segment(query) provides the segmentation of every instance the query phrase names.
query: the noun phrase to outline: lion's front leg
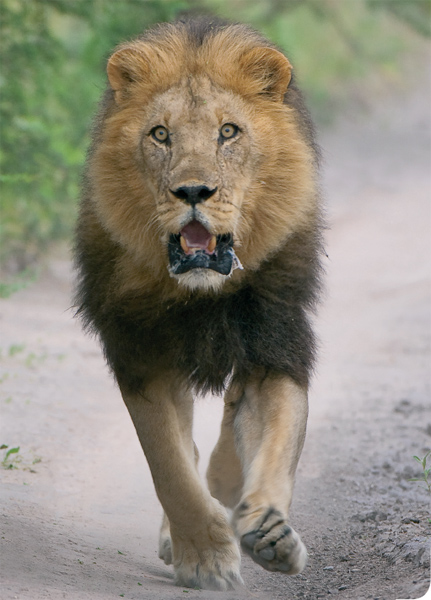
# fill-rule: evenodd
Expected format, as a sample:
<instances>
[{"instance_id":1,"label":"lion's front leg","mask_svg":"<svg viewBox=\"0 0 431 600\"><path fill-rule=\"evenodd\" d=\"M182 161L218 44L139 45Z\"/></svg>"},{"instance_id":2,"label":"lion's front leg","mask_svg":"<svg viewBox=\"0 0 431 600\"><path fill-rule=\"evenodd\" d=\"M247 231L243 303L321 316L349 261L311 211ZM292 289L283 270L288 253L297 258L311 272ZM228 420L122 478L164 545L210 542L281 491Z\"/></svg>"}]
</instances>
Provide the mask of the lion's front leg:
<instances>
[{"instance_id":1,"label":"lion's front leg","mask_svg":"<svg viewBox=\"0 0 431 600\"><path fill-rule=\"evenodd\" d=\"M231 589L242 582L239 572L240 556L238 547L224 508L213 498L202 484L195 468L195 452L191 435L192 419L192 398L173 374L165 373L160 378L150 384L140 393L129 393L122 388L123 397L131 416L150 467L157 494L169 521L164 522L165 539L168 540L167 527L169 522L172 545L172 556L175 572L175 580L178 585L208 589L225 590Z\"/></svg>"},{"instance_id":2,"label":"lion's front leg","mask_svg":"<svg viewBox=\"0 0 431 600\"><path fill-rule=\"evenodd\" d=\"M237 451L243 466L244 482L241 498L234 512L233 523L244 550L258 563L270 571L280 571L290 574L299 573L305 566L307 558L306 549L299 536L288 523L288 513L292 497L295 472L304 441L308 410L307 393L286 376L270 374L260 377L256 376L246 385L239 401L234 423Z\"/></svg>"},{"instance_id":3,"label":"lion's front leg","mask_svg":"<svg viewBox=\"0 0 431 600\"><path fill-rule=\"evenodd\" d=\"M168 565L173 563L172 544L169 520L165 512L163 514L159 537L159 547L158 556ZM183 440L186 445L187 446L192 437L193 411L193 400L190 396L190 402L182 402L178 415L183 433ZM194 448L194 457L195 467L197 468L199 457L199 453L196 444L193 444Z\"/></svg>"}]
</instances>

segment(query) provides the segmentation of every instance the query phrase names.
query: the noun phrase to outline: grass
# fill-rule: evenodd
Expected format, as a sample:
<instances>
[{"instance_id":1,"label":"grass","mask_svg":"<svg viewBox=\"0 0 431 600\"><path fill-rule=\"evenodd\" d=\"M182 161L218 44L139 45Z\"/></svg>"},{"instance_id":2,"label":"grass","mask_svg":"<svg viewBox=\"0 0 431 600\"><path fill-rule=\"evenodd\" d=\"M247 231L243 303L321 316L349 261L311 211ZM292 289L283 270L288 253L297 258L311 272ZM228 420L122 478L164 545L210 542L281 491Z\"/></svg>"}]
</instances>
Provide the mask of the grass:
<instances>
[{"instance_id":1,"label":"grass","mask_svg":"<svg viewBox=\"0 0 431 600\"><path fill-rule=\"evenodd\" d=\"M412 457L420 464L422 468L422 472L421 476L417 478L412 478L408 481L424 482L427 490L431 494L431 469L429 466L427 469L427 461L431 454L430 450L422 459L417 456Z\"/></svg>"},{"instance_id":2,"label":"grass","mask_svg":"<svg viewBox=\"0 0 431 600\"><path fill-rule=\"evenodd\" d=\"M19 343L15 343L3 350L0 347L0 360L7 358L21 359L21 361L27 368L32 369L44 363L48 359L55 359L59 362L63 362L67 355L63 353L49 354L44 350L36 351L29 351L25 354L23 354L26 349L26 344ZM0 378L0 383L1 383L10 376L6 371Z\"/></svg>"},{"instance_id":3,"label":"grass","mask_svg":"<svg viewBox=\"0 0 431 600\"><path fill-rule=\"evenodd\" d=\"M30 352L26 358L25 361L25 365L29 368L33 368L38 365L42 364L47 358L48 356L46 352L43 352L43 353L39 355L33 352Z\"/></svg>"},{"instance_id":4,"label":"grass","mask_svg":"<svg viewBox=\"0 0 431 600\"><path fill-rule=\"evenodd\" d=\"M33 459L23 457L20 453L20 446L13 447L9 448L7 444L0 445L0 450L6 451L0 465L5 469L10 470L19 468L19 464L21 463L21 467L26 471L37 473L32 467L42 462L42 458L33 454Z\"/></svg>"},{"instance_id":5,"label":"grass","mask_svg":"<svg viewBox=\"0 0 431 600\"><path fill-rule=\"evenodd\" d=\"M18 447L9 448L5 443L0 446L0 450L6 450L5 454L2 461L2 467L6 469L13 469L18 468L16 463L21 462L21 458L19 454L20 449L19 445Z\"/></svg>"},{"instance_id":6,"label":"grass","mask_svg":"<svg viewBox=\"0 0 431 600\"><path fill-rule=\"evenodd\" d=\"M25 345L23 344L13 344L9 347L8 354L11 358L12 357L21 352L25 349Z\"/></svg>"}]
</instances>

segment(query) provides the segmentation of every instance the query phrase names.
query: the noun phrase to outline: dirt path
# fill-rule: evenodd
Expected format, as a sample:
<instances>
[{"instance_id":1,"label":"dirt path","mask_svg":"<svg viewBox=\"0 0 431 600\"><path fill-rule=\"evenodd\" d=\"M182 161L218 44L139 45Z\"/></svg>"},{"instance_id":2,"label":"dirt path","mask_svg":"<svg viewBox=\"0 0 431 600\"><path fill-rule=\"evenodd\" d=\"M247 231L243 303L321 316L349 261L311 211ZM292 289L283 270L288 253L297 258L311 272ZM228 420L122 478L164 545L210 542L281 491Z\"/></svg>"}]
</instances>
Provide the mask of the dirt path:
<instances>
[{"instance_id":1,"label":"dirt path","mask_svg":"<svg viewBox=\"0 0 431 600\"><path fill-rule=\"evenodd\" d=\"M383 113L366 126L346 123L323 141L327 163L325 184L332 229L328 232L327 297L317 323L322 339L321 359L311 394L311 413L307 440L299 468L292 520L308 547L311 561L302 575L290 578L265 572L244 557L243 572L246 588L243 592L222 594L173 587L171 570L156 557L160 511L146 464L121 397L107 373L96 342L84 336L69 312L71 275L69 262L61 257L51 260L42 279L1 303L0 443L21 449L14 455L16 469L1 469L1 600L74 599L78 600L211 598L308 599L390 600L421 597L429 586L429 497L424 486L407 480L421 473L412 455L422 456L431 448L430 369L430 178L429 117L421 99L412 98L407 122L405 104L388 126ZM204 399L197 404L196 440L202 454L202 473L217 436L221 409L220 399Z\"/></svg>"}]
</instances>

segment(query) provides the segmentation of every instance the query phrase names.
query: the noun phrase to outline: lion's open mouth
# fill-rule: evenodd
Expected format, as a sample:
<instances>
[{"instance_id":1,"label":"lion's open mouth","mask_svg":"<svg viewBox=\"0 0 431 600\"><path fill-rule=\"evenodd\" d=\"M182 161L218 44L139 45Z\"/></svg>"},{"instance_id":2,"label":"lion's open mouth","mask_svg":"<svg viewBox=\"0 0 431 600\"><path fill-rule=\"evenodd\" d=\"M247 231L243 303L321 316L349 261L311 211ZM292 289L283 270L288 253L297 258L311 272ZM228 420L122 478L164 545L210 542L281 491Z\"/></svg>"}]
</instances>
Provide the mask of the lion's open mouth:
<instances>
[{"instance_id":1,"label":"lion's open mouth","mask_svg":"<svg viewBox=\"0 0 431 600\"><path fill-rule=\"evenodd\" d=\"M168 243L170 270L173 275L179 275L194 269L211 269L223 275L229 275L236 268L242 268L233 248L233 234L212 235L199 221L193 220L188 224L177 234L171 234Z\"/></svg>"}]
</instances>

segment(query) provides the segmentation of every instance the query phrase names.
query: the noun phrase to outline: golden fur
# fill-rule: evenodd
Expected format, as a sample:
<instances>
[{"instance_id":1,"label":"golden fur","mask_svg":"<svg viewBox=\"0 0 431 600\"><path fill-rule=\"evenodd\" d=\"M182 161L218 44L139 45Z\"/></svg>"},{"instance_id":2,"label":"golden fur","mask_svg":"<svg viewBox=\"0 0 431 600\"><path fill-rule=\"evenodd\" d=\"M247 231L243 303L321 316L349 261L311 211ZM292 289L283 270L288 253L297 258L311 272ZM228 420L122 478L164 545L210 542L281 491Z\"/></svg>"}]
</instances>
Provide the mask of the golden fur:
<instances>
[{"instance_id":1,"label":"golden fur","mask_svg":"<svg viewBox=\"0 0 431 600\"><path fill-rule=\"evenodd\" d=\"M85 323L99 334L151 468L157 493L165 511L160 538L159 557L174 565L177 584L224 590L240 585L238 537L244 550L266 569L295 574L304 568L307 553L297 533L287 524L295 471L305 437L308 375L311 367L313 341L306 314L316 297L319 247L318 196L316 185L316 153L308 117L291 78L291 65L285 56L248 27L199 20L162 26L117 49L108 61L109 88L100 113L89 158L77 240L77 260L81 278L78 299ZM211 459L207 477L211 494L201 485L195 466L198 456L191 437L193 388L227 389L221 435ZM187 260L193 254L185 230L192 222L211 240L201 254L212 255L212 245L230 235L234 269L228 274L207 268L194 268L179 274L169 268L169 244L180 239ZM188 190L204 190L196 203L184 198ZM235 510L231 525L222 504Z\"/></svg>"}]
</instances>

